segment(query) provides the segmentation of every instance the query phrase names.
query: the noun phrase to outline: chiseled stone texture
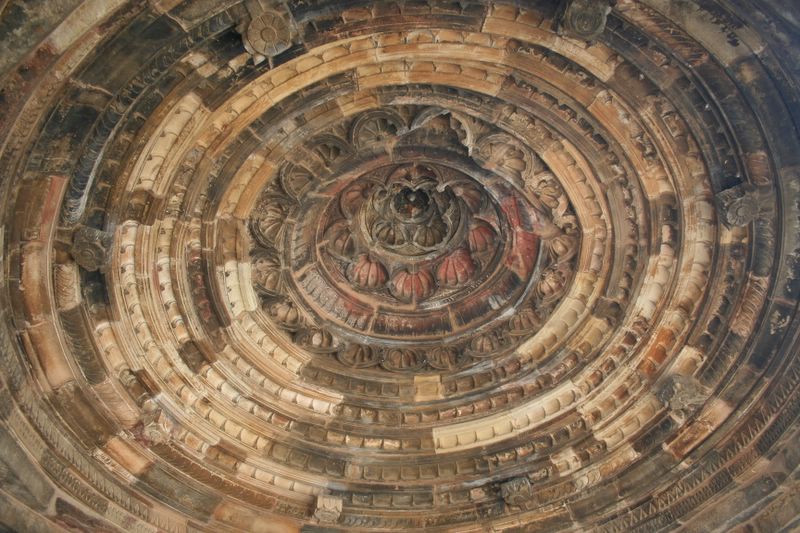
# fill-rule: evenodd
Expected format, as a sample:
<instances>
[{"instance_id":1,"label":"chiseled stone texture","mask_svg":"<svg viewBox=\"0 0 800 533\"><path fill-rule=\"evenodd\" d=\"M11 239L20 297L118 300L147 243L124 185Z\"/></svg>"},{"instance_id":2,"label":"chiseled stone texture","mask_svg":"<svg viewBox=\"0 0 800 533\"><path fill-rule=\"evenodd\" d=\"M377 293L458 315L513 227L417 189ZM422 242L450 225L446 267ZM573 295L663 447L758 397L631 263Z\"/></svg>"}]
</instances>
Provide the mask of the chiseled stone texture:
<instances>
[{"instance_id":1,"label":"chiseled stone texture","mask_svg":"<svg viewBox=\"0 0 800 533\"><path fill-rule=\"evenodd\" d=\"M800 26L791 2L728 0L535 0L527 2L476 0L223 0L0 0L0 510L1 531L260 532L706 531L768 532L798 530L800 375L800 129Z\"/></svg>"}]
</instances>

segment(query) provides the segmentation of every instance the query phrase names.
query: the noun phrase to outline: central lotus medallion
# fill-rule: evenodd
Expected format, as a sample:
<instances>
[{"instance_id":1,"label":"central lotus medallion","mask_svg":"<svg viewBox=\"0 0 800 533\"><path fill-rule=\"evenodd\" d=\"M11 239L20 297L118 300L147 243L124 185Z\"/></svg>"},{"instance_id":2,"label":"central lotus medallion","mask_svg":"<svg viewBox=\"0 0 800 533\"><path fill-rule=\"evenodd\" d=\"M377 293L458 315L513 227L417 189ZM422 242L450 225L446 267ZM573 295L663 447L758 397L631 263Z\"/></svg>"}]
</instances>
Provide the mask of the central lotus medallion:
<instances>
[{"instance_id":1,"label":"central lotus medallion","mask_svg":"<svg viewBox=\"0 0 800 533\"><path fill-rule=\"evenodd\" d=\"M402 302L420 303L436 295L449 294L456 288L468 282L492 262L502 243L497 237L501 219L496 209L484 198L479 186L464 176L444 171L456 178L446 183L442 179L442 172L431 165L407 164L390 169L388 173L383 169L355 183L345 190L340 199L341 210L332 217L343 216L329 225L327 251L341 260L348 261L357 249L356 260L349 263L344 275L356 286L362 289L377 289Z\"/></svg>"},{"instance_id":2,"label":"central lotus medallion","mask_svg":"<svg viewBox=\"0 0 800 533\"><path fill-rule=\"evenodd\" d=\"M439 184L435 174L430 167L419 165L409 165L398 168L389 178L389 184L375 186L367 202L363 203L360 213L365 234L376 253L389 252L409 259L436 252L444 242L451 239L455 233L461 230L465 219L463 206L450 187L437 190Z\"/></svg>"},{"instance_id":3,"label":"central lotus medallion","mask_svg":"<svg viewBox=\"0 0 800 533\"><path fill-rule=\"evenodd\" d=\"M326 154L337 154L345 171L319 176L297 164L286 164L277 180L264 191L249 224L258 246L253 251L254 285L262 296L264 310L271 321L286 331L296 345L313 352L334 354L339 363L352 367L378 367L389 370L451 369L508 351L537 330L563 294L571 278L578 238L567 212L562 213L560 227L553 219L553 206L567 206L565 195L546 172L530 182L532 190L481 167L464 154L448 155L443 163L439 154L418 149L405 154L400 145L393 157L353 163L354 151L325 149ZM380 130L392 135L405 130L401 125ZM491 165L502 172L502 159L496 156ZM523 159L508 159L517 173Z\"/></svg>"}]
</instances>

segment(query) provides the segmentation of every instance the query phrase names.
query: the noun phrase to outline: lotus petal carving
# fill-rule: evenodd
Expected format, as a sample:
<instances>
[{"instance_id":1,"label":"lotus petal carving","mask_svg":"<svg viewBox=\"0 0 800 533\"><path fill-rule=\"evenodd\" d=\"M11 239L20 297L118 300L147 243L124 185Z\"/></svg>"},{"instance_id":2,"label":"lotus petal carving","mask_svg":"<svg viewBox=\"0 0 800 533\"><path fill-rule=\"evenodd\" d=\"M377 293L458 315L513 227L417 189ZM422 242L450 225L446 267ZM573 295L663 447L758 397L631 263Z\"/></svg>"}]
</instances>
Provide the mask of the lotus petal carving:
<instances>
[{"instance_id":1,"label":"lotus petal carving","mask_svg":"<svg viewBox=\"0 0 800 533\"><path fill-rule=\"evenodd\" d=\"M328 250L334 255L344 259L348 259L352 257L356 250L355 241L352 232L345 221L339 221L329 227L325 234L328 241Z\"/></svg>"},{"instance_id":2,"label":"lotus petal carving","mask_svg":"<svg viewBox=\"0 0 800 533\"><path fill-rule=\"evenodd\" d=\"M420 369L424 365L425 361L424 356L415 350L407 349L390 349L385 352L381 365L388 370L403 371L411 371Z\"/></svg>"},{"instance_id":3,"label":"lotus petal carving","mask_svg":"<svg viewBox=\"0 0 800 533\"><path fill-rule=\"evenodd\" d=\"M280 289L282 281L281 272L281 265L279 260L271 255L262 253L253 256L251 261L252 277L257 288L262 291L269 294L277 294Z\"/></svg>"},{"instance_id":4,"label":"lotus petal carving","mask_svg":"<svg viewBox=\"0 0 800 533\"><path fill-rule=\"evenodd\" d=\"M395 296L402 300L409 301L420 301L429 297L434 293L436 286L433 275L427 268L416 272L410 272L407 270L403 270L397 273L392 280L392 291Z\"/></svg>"},{"instance_id":5,"label":"lotus petal carving","mask_svg":"<svg viewBox=\"0 0 800 533\"><path fill-rule=\"evenodd\" d=\"M371 289L375 289L385 285L388 278L388 274L385 267L380 261L372 259L368 254L361 254L356 262L352 264L349 270L349 277L352 282L361 287Z\"/></svg>"},{"instance_id":6,"label":"lotus petal carving","mask_svg":"<svg viewBox=\"0 0 800 533\"><path fill-rule=\"evenodd\" d=\"M468 242L470 250L474 253L481 253L490 250L495 246L496 238L496 233L492 227L487 222L480 220L476 220L468 235Z\"/></svg>"},{"instance_id":7,"label":"lotus petal carving","mask_svg":"<svg viewBox=\"0 0 800 533\"><path fill-rule=\"evenodd\" d=\"M444 238L447 231L447 226L440 221L435 221L428 225L420 226L414 234L414 242L419 246L428 248L438 245Z\"/></svg>"},{"instance_id":8,"label":"lotus petal carving","mask_svg":"<svg viewBox=\"0 0 800 533\"><path fill-rule=\"evenodd\" d=\"M459 248L444 259L437 269L437 280L442 284L449 287L454 287L467 282L472 277L476 270L474 262L469 252L463 248Z\"/></svg>"},{"instance_id":9,"label":"lotus petal carving","mask_svg":"<svg viewBox=\"0 0 800 533\"><path fill-rule=\"evenodd\" d=\"M435 348L434 348L427 353L427 360L429 365L436 370L450 370L454 368L458 365L458 352L451 348L440 346Z\"/></svg>"},{"instance_id":10,"label":"lotus petal carving","mask_svg":"<svg viewBox=\"0 0 800 533\"><path fill-rule=\"evenodd\" d=\"M346 366L354 368L364 368L376 365L380 362L375 351L370 347L359 344L349 344L343 349L337 352L337 359Z\"/></svg>"}]
</instances>

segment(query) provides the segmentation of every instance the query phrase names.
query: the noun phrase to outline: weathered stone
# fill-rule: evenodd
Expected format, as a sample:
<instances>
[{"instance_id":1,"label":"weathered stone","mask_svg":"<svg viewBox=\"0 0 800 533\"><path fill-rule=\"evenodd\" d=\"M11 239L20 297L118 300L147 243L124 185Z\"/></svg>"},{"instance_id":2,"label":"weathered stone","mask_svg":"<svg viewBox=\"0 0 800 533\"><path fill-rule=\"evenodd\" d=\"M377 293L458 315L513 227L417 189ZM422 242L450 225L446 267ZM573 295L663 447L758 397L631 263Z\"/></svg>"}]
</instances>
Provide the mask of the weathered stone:
<instances>
[{"instance_id":1,"label":"weathered stone","mask_svg":"<svg viewBox=\"0 0 800 533\"><path fill-rule=\"evenodd\" d=\"M741 185L717 193L716 198L720 211L721 220L728 226L733 227L746 225L753 221L759 214L759 203L757 194L753 190Z\"/></svg>"},{"instance_id":2,"label":"weathered stone","mask_svg":"<svg viewBox=\"0 0 800 533\"><path fill-rule=\"evenodd\" d=\"M560 30L565 34L571 37L589 41L591 41L599 37L605 29L607 17L611 10L608 0L566 0L566 7L562 18L560 22Z\"/></svg>"},{"instance_id":3,"label":"weathered stone","mask_svg":"<svg viewBox=\"0 0 800 533\"><path fill-rule=\"evenodd\" d=\"M16 498L32 509L42 512L47 508L54 493L54 487L42 474L6 430L0 428L0 448L2 452L0 459L0 485Z\"/></svg>"},{"instance_id":4,"label":"weathered stone","mask_svg":"<svg viewBox=\"0 0 800 533\"><path fill-rule=\"evenodd\" d=\"M80 227L74 233L72 245L70 252L78 265L89 271L102 271L106 269L110 258L109 257L113 240L113 235L107 232L93 228L87 227Z\"/></svg>"},{"instance_id":5,"label":"weathered stone","mask_svg":"<svg viewBox=\"0 0 800 533\"><path fill-rule=\"evenodd\" d=\"M252 0L248 0L245 4L249 13L249 20L240 23L240 28L245 49L254 56L254 62L258 64L266 59L275 57L290 48L295 31L292 16L283 6L276 3L271 7L266 8L262 7L269 3Z\"/></svg>"},{"instance_id":6,"label":"weathered stone","mask_svg":"<svg viewBox=\"0 0 800 533\"><path fill-rule=\"evenodd\" d=\"M0 0L0 102L0 261L4 274L0 302L0 529L22 531L533 531L779 531L796 527L800 375L798 340L800 289L800 110L800 24L785 1L656 0L509 2L486 0L181 0L48 2Z\"/></svg>"},{"instance_id":7,"label":"weathered stone","mask_svg":"<svg viewBox=\"0 0 800 533\"><path fill-rule=\"evenodd\" d=\"M533 496L533 490L530 482L527 478L522 477L518 478L515 478L501 484L501 493L506 504L513 506L521 506L530 500Z\"/></svg>"},{"instance_id":8,"label":"weathered stone","mask_svg":"<svg viewBox=\"0 0 800 533\"><path fill-rule=\"evenodd\" d=\"M321 523L326 524L333 524L337 523L342 511L342 499L340 498L329 496L322 495L317 496L314 513L314 517Z\"/></svg>"}]
</instances>

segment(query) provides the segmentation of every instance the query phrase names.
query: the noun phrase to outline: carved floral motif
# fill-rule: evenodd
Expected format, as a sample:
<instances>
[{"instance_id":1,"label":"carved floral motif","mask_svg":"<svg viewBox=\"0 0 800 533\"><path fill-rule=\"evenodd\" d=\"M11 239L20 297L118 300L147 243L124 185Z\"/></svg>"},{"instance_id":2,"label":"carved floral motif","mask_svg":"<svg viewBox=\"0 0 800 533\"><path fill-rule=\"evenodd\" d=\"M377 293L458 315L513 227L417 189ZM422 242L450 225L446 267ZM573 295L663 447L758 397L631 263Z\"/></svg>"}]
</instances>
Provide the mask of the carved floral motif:
<instances>
[{"instance_id":1,"label":"carved floral motif","mask_svg":"<svg viewBox=\"0 0 800 533\"><path fill-rule=\"evenodd\" d=\"M784 34L789 28L767 8L723 1L375 2L157 0L137 3L137 15L82 9L80 50L49 41L11 61L3 109L5 217L0 233L6 290L0 392L0 475L11 506L2 523L13 529L181 531L194 527L252 531L285 527L353 531L444 531L542 528L602 531L709 530L791 522L797 455L791 449L800 407L796 314L800 277L796 134L786 113L795 97ZM43 9L30 19L51 35L64 35L74 16L61 24ZM114 243L85 229L69 235L78 219L99 229L119 224ZM261 66L251 65L228 29L238 19L247 50ZM745 500L751 509L732 519L728 503ZM614 4L613 26L604 31L609 5ZM741 179L749 185L712 193Z\"/></svg>"},{"instance_id":2,"label":"carved floral motif","mask_svg":"<svg viewBox=\"0 0 800 533\"><path fill-rule=\"evenodd\" d=\"M431 296L435 290L435 280L429 269L423 269L415 272L410 272L407 270L402 270L397 273L392 280L393 288L393 294L398 298L405 301L421 301Z\"/></svg>"},{"instance_id":3,"label":"carved floral motif","mask_svg":"<svg viewBox=\"0 0 800 533\"><path fill-rule=\"evenodd\" d=\"M479 219L476 219L473 224L469 232L468 245L469 243L469 250L474 253L482 253L488 251L495 245L496 241L497 235L491 225Z\"/></svg>"},{"instance_id":4,"label":"carved floral motif","mask_svg":"<svg viewBox=\"0 0 800 533\"><path fill-rule=\"evenodd\" d=\"M321 495L317 497L314 512L314 516L320 523L327 524L336 524L342 511L343 502L341 498L331 496Z\"/></svg>"},{"instance_id":5,"label":"carved floral motif","mask_svg":"<svg viewBox=\"0 0 800 533\"><path fill-rule=\"evenodd\" d=\"M469 251L463 248L459 248L444 258L437 270L437 278L440 283L446 286L454 287L466 283L472 277L476 270L476 268Z\"/></svg>"},{"instance_id":6,"label":"carved floral motif","mask_svg":"<svg viewBox=\"0 0 800 533\"><path fill-rule=\"evenodd\" d=\"M386 283L388 276L385 266L379 261L370 257L368 254L361 254L355 263L351 264L348 272L348 276L353 283L363 288L374 289L381 287Z\"/></svg>"},{"instance_id":7,"label":"carved floral motif","mask_svg":"<svg viewBox=\"0 0 800 533\"><path fill-rule=\"evenodd\" d=\"M757 216L759 211L759 205L758 198L753 189L742 185L739 185L720 192L715 196L720 209L720 215L723 222L730 227L743 226L748 224L754 220Z\"/></svg>"},{"instance_id":8,"label":"carved floral motif","mask_svg":"<svg viewBox=\"0 0 800 533\"><path fill-rule=\"evenodd\" d=\"M501 484L501 493L503 498L508 505L519 506L531 499L533 495L531 484L528 478L522 477L518 477Z\"/></svg>"},{"instance_id":9,"label":"carved floral motif","mask_svg":"<svg viewBox=\"0 0 800 533\"><path fill-rule=\"evenodd\" d=\"M83 226L76 230L73 236L73 242L70 251L77 264L88 271L104 270L107 266L109 258L108 256L113 240L113 234L89 227Z\"/></svg>"},{"instance_id":10,"label":"carved floral motif","mask_svg":"<svg viewBox=\"0 0 800 533\"><path fill-rule=\"evenodd\" d=\"M443 371L505 353L536 332L568 288L579 243L578 225L564 191L536 154L516 140L473 118L446 119L446 109L424 108L408 128L404 107L368 111L310 141L304 149L320 156L328 170L313 173L291 162L280 167L277 179L263 191L248 223L256 245L252 253L253 283L262 296L266 315L287 332L294 343L313 353L332 353L343 366L400 372ZM443 147L469 139L474 142L473 159L465 159L462 146L452 148L458 167L425 160L424 154L404 159L404 153L426 154L427 147L413 144L422 141ZM358 147L376 146L398 150L391 159L376 165L365 155L364 170L358 172ZM341 131L349 131L352 146L343 144ZM338 178L337 165L347 168L347 178Z\"/></svg>"},{"instance_id":11,"label":"carved floral motif","mask_svg":"<svg viewBox=\"0 0 800 533\"><path fill-rule=\"evenodd\" d=\"M276 56L290 47L292 38L291 26L285 15L275 10L265 10L257 15L248 23L243 35L244 47L254 56L256 64L267 58Z\"/></svg>"},{"instance_id":12,"label":"carved floral motif","mask_svg":"<svg viewBox=\"0 0 800 533\"><path fill-rule=\"evenodd\" d=\"M254 253L251 258L251 264L252 278L257 290L276 295L280 293L281 289L281 269L280 260L272 254L263 253Z\"/></svg>"}]
</instances>

